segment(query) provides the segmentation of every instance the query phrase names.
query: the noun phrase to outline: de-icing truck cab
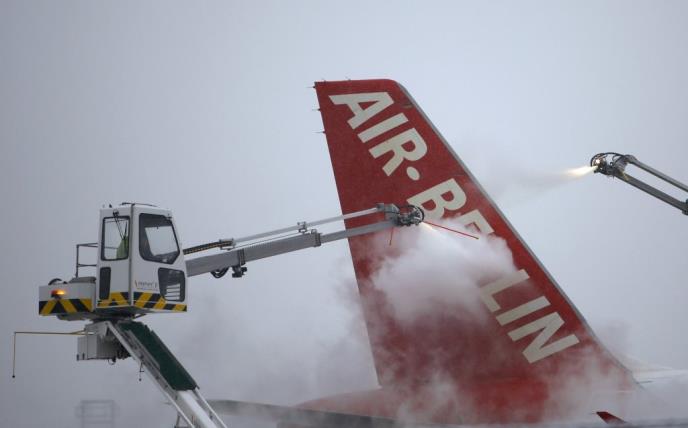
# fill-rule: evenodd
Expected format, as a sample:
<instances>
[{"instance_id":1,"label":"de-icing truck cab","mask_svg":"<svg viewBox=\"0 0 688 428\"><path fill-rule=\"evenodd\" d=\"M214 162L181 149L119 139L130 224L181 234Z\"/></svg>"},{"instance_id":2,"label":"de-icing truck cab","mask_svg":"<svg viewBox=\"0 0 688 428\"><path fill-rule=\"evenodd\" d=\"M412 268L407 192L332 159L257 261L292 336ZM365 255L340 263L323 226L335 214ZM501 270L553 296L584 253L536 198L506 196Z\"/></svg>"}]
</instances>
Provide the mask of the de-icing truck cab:
<instances>
[{"instance_id":1,"label":"de-icing truck cab","mask_svg":"<svg viewBox=\"0 0 688 428\"><path fill-rule=\"evenodd\" d=\"M124 204L117 207L100 209L99 240L97 244L79 244L96 248L98 254L95 276L79 276L79 267L92 266L80 264L77 250L77 267L76 276L67 282L56 279L39 288L39 315L55 315L62 319L73 320L118 317L131 317L139 314L187 311L186 267L178 235L170 211L152 206L140 204Z\"/></svg>"}]
</instances>

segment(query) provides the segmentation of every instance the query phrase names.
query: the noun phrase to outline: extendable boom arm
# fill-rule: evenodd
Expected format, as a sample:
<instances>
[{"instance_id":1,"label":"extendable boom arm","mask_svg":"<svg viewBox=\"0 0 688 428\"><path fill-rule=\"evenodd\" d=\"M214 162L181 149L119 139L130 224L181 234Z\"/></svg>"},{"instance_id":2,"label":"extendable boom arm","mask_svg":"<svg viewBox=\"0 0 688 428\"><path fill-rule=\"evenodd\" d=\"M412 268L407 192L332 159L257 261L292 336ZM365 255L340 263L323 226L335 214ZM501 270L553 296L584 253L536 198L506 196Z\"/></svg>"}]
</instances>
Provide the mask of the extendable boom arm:
<instances>
[{"instance_id":1,"label":"extendable boom arm","mask_svg":"<svg viewBox=\"0 0 688 428\"><path fill-rule=\"evenodd\" d=\"M626 173L625 168L629 163L668 183L681 190L688 193L688 186L647 165L631 155L624 155L609 152L611 153L600 153L594 156L591 160L590 165L596 168L594 173L601 173L605 175L615 177L651 195L660 200L681 210L684 214L688 215L688 201L682 201ZM607 159L611 156L611 160Z\"/></svg>"},{"instance_id":2,"label":"extendable boom arm","mask_svg":"<svg viewBox=\"0 0 688 428\"><path fill-rule=\"evenodd\" d=\"M206 273L212 273L217 277L222 276L231 267L233 271L232 277L241 277L246 270L243 265L248 262L291 252L311 247L317 247L325 243L375 232L395 227L416 225L422 222L424 217L423 210L415 206L398 207L392 204L378 204L375 208L308 223L303 221L294 226L241 238L224 240L191 248L183 251L187 254L211 248L229 249L223 253L200 257L186 261L187 276L194 276ZM358 227L325 234L320 233L308 227L327 223L369 215L384 212L386 220ZM289 232L298 232L296 236L281 237L277 236ZM259 239L274 239L267 242L249 243ZM244 246L236 249L235 245L241 242L249 242Z\"/></svg>"}]
</instances>

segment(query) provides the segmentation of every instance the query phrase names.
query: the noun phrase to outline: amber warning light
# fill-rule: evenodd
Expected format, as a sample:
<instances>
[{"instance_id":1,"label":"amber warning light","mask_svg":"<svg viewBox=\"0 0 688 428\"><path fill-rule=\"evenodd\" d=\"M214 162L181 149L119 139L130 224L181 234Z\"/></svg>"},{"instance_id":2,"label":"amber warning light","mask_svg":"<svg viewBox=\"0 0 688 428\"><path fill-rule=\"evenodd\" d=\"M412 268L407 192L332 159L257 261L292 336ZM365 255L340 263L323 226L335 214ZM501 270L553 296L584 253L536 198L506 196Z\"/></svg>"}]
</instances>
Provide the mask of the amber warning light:
<instances>
[{"instance_id":1,"label":"amber warning light","mask_svg":"<svg viewBox=\"0 0 688 428\"><path fill-rule=\"evenodd\" d=\"M66 295L67 294L65 290L63 289L56 289L51 291L51 297L58 299L59 299Z\"/></svg>"}]
</instances>

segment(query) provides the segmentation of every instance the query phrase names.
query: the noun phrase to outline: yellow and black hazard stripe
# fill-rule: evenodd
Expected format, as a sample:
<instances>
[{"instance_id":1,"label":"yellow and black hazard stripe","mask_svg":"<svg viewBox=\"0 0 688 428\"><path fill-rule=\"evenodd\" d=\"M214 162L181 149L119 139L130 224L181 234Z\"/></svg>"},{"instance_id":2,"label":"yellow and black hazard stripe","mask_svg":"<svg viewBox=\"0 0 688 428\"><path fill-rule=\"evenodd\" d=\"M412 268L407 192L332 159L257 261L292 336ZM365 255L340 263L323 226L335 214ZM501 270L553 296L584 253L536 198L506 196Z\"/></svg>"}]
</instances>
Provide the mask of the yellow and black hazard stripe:
<instances>
[{"instance_id":1,"label":"yellow and black hazard stripe","mask_svg":"<svg viewBox=\"0 0 688 428\"><path fill-rule=\"evenodd\" d=\"M187 309L187 304L182 304L168 303L160 294L154 293L148 293L134 292L134 306L146 309L161 310L181 312L185 312Z\"/></svg>"},{"instance_id":2,"label":"yellow and black hazard stripe","mask_svg":"<svg viewBox=\"0 0 688 428\"><path fill-rule=\"evenodd\" d=\"M75 299L52 299L45 301L39 301L39 314L43 316L61 314L68 314L82 312L92 312L93 308L91 299L83 298L77 298Z\"/></svg>"},{"instance_id":3,"label":"yellow and black hazard stripe","mask_svg":"<svg viewBox=\"0 0 688 428\"><path fill-rule=\"evenodd\" d=\"M97 308L103 308L123 306L128 306L129 304L128 300L129 294L128 292L113 292L115 293L110 293L108 299L103 299L98 301Z\"/></svg>"}]
</instances>

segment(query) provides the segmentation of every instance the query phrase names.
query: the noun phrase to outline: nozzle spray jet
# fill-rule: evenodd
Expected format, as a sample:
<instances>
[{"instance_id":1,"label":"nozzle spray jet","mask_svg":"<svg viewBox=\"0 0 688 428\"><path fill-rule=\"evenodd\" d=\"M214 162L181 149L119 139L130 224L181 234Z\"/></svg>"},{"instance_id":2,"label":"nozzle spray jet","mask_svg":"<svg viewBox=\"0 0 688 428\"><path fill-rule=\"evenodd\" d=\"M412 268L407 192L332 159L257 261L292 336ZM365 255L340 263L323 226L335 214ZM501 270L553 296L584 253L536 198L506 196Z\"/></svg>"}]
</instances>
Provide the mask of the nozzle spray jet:
<instances>
[{"instance_id":1,"label":"nozzle spray jet","mask_svg":"<svg viewBox=\"0 0 688 428\"><path fill-rule=\"evenodd\" d=\"M595 171L596 170L596 166L580 166L582 167L568 169L566 172L567 176L575 178L582 177L586 175Z\"/></svg>"}]
</instances>

